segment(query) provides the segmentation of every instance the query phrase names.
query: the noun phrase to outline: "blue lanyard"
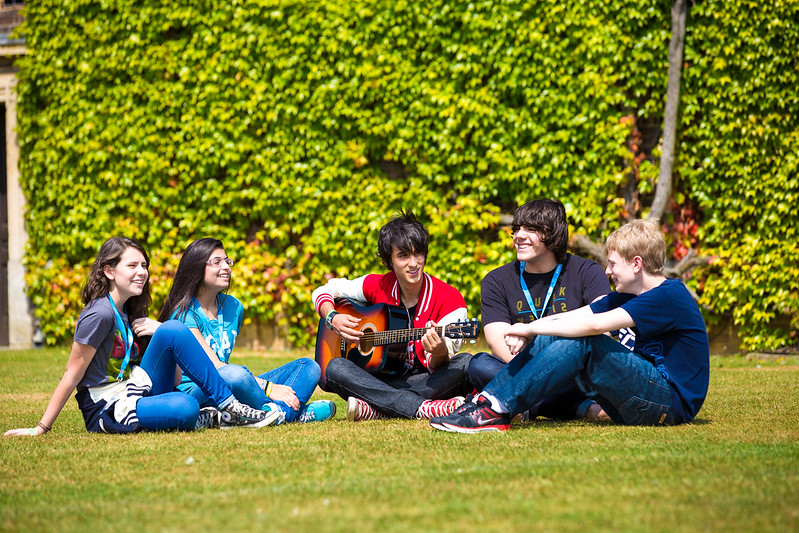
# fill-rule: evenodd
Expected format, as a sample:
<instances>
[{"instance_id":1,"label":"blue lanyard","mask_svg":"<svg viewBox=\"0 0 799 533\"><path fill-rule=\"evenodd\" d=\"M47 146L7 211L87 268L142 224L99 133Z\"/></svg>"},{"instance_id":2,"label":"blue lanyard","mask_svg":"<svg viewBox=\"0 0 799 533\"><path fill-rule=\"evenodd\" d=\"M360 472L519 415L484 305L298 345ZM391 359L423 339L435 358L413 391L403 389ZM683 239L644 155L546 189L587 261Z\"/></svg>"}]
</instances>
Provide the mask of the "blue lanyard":
<instances>
[{"instance_id":1,"label":"blue lanyard","mask_svg":"<svg viewBox=\"0 0 799 533\"><path fill-rule=\"evenodd\" d=\"M117 379L118 381L122 381L124 372L131 359L131 354L133 343L133 335L131 329L125 324L120 315L109 292L107 296L111 304L111 307L114 313L117 327L123 337L122 341L125 348L125 354Z\"/></svg>"},{"instance_id":2,"label":"blue lanyard","mask_svg":"<svg viewBox=\"0 0 799 533\"><path fill-rule=\"evenodd\" d=\"M539 316L533 303L528 287L524 278L525 262L520 262L520 282L522 290L527 300L529 306L536 320L543 317L545 310L552 295L562 269L563 264L558 264L551 279L550 285L541 309L541 315Z\"/></svg>"}]
</instances>

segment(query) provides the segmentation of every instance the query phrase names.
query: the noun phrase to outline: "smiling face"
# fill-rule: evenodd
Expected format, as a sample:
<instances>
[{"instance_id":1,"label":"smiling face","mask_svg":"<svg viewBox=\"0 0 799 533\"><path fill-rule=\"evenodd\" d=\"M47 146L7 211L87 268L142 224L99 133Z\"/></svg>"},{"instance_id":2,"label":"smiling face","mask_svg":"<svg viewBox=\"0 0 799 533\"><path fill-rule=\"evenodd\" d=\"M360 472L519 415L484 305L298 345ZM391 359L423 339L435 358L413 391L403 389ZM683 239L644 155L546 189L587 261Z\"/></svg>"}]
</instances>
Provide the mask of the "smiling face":
<instances>
[{"instance_id":1,"label":"smiling face","mask_svg":"<svg viewBox=\"0 0 799 533\"><path fill-rule=\"evenodd\" d=\"M526 226L520 226L513 234L513 243L517 253L517 260L527 263L527 271L534 272L541 270L535 266L540 263L544 271L551 270L556 262L554 253L546 247L539 232L535 231L531 228Z\"/></svg>"},{"instance_id":2,"label":"smiling face","mask_svg":"<svg viewBox=\"0 0 799 533\"><path fill-rule=\"evenodd\" d=\"M141 295L149 275L147 262L143 254L135 248L129 246L122 254L118 263L113 267L109 265L105 266L103 271L106 277L111 281L110 291L117 306L122 306L129 298Z\"/></svg>"},{"instance_id":3,"label":"smiling face","mask_svg":"<svg viewBox=\"0 0 799 533\"><path fill-rule=\"evenodd\" d=\"M422 282L425 262L425 258L424 254L416 251L410 252L399 251L396 246L392 246L391 264L393 272L395 273L401 285L414 285Z\"/></svg>"},{"instance_id":4,"label":"smiling face","mask_svg":"<svg viewBox=\"0 0 799 533\"><path fill-rule=\"evenodd\" d=\"M640 284L639 274L642 270L640 257L636 255L630 263L615 251L607 254L608 264L605 271L610 278L615 287L617 292L637 294L638 287Z\"/></svg>"},{"instance_id":5,"label":"smiling face","mask_svg":"<svg viewBox=\"0 0 799 533\"><path fill-rule=\"evenodd\" d=\"M230 266L224 261L227 257L225 250L221 248L217 248L211 254L206 262L205 273L202 286L205 291L209 291L215 293L221 292L229 288L232 270Z\"/></svg>"}]
</instances>

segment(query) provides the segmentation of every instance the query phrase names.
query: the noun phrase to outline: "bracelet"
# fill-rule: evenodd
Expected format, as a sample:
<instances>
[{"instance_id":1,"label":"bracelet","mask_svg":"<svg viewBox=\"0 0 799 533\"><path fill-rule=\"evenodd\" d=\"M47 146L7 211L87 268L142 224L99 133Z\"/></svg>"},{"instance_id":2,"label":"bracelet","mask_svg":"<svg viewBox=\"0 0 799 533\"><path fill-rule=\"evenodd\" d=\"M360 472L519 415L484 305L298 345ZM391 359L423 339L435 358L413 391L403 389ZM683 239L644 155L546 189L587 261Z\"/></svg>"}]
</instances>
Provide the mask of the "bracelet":
<instances>
[{"instance_id":1,"label":"bracelet","mask_svg":"<svg viewBox=\"0 0 799 533\"><path fill-rule=\"evenodd\" d=\"M332 322L333 318L339 313L334 309L329 312L325 318L325 324L327 328L331 330L333 329Z\"/></svg>"},{"instance_id":2,"label":"bracelet","mask_svg":"<svg viewBox=\"0 0 799 533\"><path fill-rule=\"evenodd\" d=\"M53 428L50 426L48 426L44 424L44 423L40 421L37 425L39 427L42 429L43 429L44 433L50 432L49 431Z\"/></svg>"},{"instance_id":3,"label":"bracelet","mask_svg":"<svg viewBox=\"0 0 799 533\"><path fill-rule=\"evenodd\" d=\"M265 393L267 397L271 398L272 389L273 387L273 383L271 382L266 382L268 383L265 389Z\"/></svg>"}]
</instances>

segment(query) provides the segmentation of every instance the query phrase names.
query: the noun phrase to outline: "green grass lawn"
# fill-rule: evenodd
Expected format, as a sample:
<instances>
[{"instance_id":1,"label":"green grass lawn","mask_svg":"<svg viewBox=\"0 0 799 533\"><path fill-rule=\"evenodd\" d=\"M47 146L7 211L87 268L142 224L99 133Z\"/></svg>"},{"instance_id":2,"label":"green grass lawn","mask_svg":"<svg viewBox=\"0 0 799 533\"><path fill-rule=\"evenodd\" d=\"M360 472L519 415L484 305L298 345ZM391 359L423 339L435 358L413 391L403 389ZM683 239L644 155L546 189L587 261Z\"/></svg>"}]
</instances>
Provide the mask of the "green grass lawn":
<instances>
[{"instance_id":1,"label":"green grass lawn","mask_svg":"<svg viewBox=\"0 0 799 533\"><path fill-rule=\"evenodd\" d=\"M314 397L335 399L340 410L334 421L251 430L151 433L121 436L87 434L74 399L69 402L50 433L40 438L0 438L0 531L318 531L322 532L397 531L799 531L799 361L796 357L760 359L713 357L710 394L697 420L689 425L661 428L629 427L583 422L534 421L502 434L464 435L433 431L426 422L398 420L347 423L342 400L320 392ZM0 431L36 425L66 363L66 349L0 352ZM260 373L301 354L249 354L235 359Z\"/></svg>"}]
</instances>

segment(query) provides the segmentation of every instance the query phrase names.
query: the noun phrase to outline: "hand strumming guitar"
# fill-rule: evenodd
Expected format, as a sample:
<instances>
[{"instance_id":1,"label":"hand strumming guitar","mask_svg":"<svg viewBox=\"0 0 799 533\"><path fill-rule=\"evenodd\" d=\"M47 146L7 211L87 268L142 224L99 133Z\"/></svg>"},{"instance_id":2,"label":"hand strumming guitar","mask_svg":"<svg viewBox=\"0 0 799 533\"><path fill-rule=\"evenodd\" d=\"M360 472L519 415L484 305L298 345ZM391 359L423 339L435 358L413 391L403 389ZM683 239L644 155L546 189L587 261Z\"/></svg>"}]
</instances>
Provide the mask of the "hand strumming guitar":
<instances>
[{"instance_id":1,"label":"hand strumming guitar","mask_svg":"<svg viewBox=\"0 0 799 533\"><path fill-rule=\"evenodd\" d=\"M360 319L348 314L340 313L334 316L331 322L331 325L334 332L345 341L353 343L357 343L364 333L358 329L360 323Z\"/></svg>"}]
</instances>

